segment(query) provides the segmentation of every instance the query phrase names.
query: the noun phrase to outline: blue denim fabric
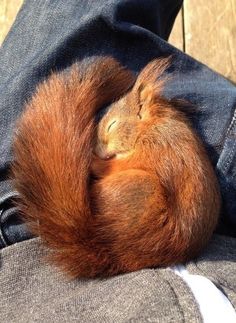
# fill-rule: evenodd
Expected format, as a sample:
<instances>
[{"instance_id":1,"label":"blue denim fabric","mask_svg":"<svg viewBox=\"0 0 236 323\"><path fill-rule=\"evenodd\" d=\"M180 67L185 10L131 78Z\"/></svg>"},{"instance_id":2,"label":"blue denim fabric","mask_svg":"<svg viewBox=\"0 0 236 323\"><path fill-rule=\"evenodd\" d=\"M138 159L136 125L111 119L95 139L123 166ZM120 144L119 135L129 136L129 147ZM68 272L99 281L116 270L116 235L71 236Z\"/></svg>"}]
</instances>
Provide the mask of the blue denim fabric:
<instances>
[{"instance_id":1,"label":"blue denim fabric","mask_svg":"<svg viewBox=\"0 0 236 323\"><path fill-rule=\"evenodd\" d=\"M227 223L232 230L226 233L235 234L236 218L236 121L235 113L236 101L236 88L228 81L200 63L176 49L165 41L168 37L175 17L183 0L44 0L26 0L12 28L0 50L0 183L0 246L5 246L31 237L24 225L18 218L17 211L11 201L17 194L12 187L12 183L9 177L9 167L12 160L11 143L16 119L22 111L25 103L31 96L39 82L48 76L51 70L62 70L71 66L73 62L92 58L99 55L112 55L135 72L137 72L152 59L158 56L173 55L173 61L172 72L174 76L165 91L167 97L173 98L184 97L198 106L198 115L193 118L193 124L204 142L207 148L220 180L224 202L222 212L222 222Z\"/></svg>"}]
</instances>

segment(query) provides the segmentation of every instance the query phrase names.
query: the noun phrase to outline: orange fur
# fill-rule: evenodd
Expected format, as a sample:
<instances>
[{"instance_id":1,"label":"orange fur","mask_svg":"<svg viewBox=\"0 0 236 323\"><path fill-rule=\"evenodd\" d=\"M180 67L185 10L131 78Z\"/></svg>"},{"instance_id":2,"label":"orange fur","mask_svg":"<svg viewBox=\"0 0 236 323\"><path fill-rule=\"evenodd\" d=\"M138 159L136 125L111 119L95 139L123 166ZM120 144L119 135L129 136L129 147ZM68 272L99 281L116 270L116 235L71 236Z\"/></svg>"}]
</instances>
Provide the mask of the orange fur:
<instances>
[{"instance_id":1,"label":"orange fur","mask_svg":"<svg viewBox=\"0 0 236 323\"><path fill-rule=\"evenodd\" d=\"M165 82L162 76L169 63L168 59L156 60L147 65L138 77L135 83L132 74L110 58L100 58L83 73L76 64L69 75L53 74L46 83L41 84L19 121L14 143L15 160L12 167L17 189L21 197L18 204L31 230L40 235L45 244L51 249L50 259L72 277L87 277L104 276L137 270L147 267L171 265L189 260L197 255L210 238L217 222L220 205L220 195L215 175L202 144L193 131L185 115L174 107L160 95ZM95 117L98 110L111 102L110 108L97 126Z\"/></svg>"}]
</instances>

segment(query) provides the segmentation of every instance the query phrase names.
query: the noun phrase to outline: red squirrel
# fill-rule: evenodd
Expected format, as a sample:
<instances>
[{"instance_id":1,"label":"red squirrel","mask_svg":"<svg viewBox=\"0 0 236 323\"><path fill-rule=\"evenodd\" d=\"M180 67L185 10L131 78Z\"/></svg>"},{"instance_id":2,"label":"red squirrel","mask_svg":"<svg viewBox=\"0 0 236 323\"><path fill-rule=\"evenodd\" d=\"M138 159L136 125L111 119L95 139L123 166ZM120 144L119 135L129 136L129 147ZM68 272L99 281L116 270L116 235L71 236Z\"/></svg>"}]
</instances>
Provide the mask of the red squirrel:
<instances>
[{"instance_id":1,"label":"red squirrel","mask_svg":"<svg viewBox=\"0 0 236 323\"><path fill-rule=\"evenodd\" d=\"M15 157L12 167L15 184L20 196L18 206L31 231L38 234L49 249L48 259L73 278L81 277L90 278L99 276L103 277L138 270L149 267L167 266L188 261L198 255L209 240L217 223L220 206L220 194L216 177L203 145L192 128L187 117L169 101L163 97L162 92L165 82L164 74L170 63L168 58L156 59L149 63L140 73L137 78L127 69L110 57L99 58L85 70L80 68L80 64L75 64L69 74L55 73L40 85L19 120L13 146ZM97 124L97 113L108 104L109 109Z\"/></svg>"}]
</instances>

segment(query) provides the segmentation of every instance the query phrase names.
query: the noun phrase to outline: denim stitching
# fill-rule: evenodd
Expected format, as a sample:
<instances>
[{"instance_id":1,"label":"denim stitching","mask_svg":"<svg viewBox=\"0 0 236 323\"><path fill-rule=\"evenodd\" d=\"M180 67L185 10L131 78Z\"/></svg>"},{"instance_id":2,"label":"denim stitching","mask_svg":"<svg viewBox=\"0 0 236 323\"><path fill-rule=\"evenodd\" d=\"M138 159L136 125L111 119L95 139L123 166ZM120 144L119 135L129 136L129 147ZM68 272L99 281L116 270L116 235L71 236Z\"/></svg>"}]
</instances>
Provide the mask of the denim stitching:
<instances>
[{"instance_id":1,"label":"denim stitching","mask_svg":"<svg viewBox=\"0 0 236 323\"><path fill-rule=\"evenodd\" d=\"M226 133L226 137L224 147L222 151L222 153L223 159L221 168L224 174L228 171L229 165L232 161L234 154L235 154L236 140L235 140L231 149L229 149L228 144L228 140L229 140L231 135L234 131L234 128L236 131L236 109L235 109L232 120L231 121Z\"/></svg>"},{"instance_id":2,"label":"denim stitching","mask_svg":"<svg viewBox=\"0 0 236 323\"><path fill-rule=\"evenodd\" d=\"M2 229L1 222L0 223L0 249L6 247L8 245L4 237ZM0 210L0 220L3 212L3 211L4 210Z\"/></svg>"}]
</instances>

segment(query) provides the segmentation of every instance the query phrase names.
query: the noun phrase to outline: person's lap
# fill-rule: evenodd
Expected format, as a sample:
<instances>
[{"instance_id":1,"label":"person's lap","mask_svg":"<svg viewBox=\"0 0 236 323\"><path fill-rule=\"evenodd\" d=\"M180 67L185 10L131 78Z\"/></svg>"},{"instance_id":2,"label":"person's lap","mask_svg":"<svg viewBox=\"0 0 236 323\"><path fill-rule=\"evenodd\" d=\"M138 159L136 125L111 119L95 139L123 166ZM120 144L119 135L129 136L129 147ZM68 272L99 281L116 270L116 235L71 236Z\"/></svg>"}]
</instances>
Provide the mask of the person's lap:
<instances>
[{"instance_id":1,"label":"person's lap","mask_svg":"<svg viewBox=\"0 0 236 323\"><path fill-rule=\"evenodd\" d=\"M236 125L234 114L236 103L236 88L229 82L200 63L171 46L165 40L168 36L172 26L174 18L182 2L181 0L163 1L114 0L82 1L75 0L65 1L38 1L26 0L15 22L13 27L0 50L0 108L1 112L0 125L0 205L1 213L0 220L1 227L0 246L5 246L30 237L24 226L18 218L17 211L10 202L17 194L13 189L9 174L10 163L12 159L11 144L16 119L24 108L24 103L29 99L38 83L50 74L51 70L62 70L71 66L74 61L88 60L99 55L110 55L116 58L135 72L139 71L146 63L155 57L173 55L171 70L173 77L165 91L167 97L186 98L198 106L198 114L193 120L194 125L206 146L220 180L223 198L223 221L229 223L232 230L225 233L235 235L236 219L236 180L235 176L236 168L236 143L235 139Z\"/></svg>"}]
</instances>

